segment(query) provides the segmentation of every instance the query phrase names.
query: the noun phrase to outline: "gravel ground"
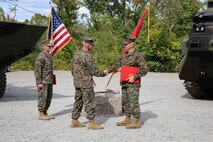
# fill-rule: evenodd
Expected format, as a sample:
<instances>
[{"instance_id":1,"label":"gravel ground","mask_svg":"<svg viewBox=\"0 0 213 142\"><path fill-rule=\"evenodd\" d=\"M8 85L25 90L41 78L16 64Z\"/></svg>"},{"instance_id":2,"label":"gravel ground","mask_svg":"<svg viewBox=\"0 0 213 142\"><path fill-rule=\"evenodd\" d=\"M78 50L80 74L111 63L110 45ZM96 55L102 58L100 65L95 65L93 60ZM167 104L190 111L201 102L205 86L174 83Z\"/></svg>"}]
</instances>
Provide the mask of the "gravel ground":
<instances>
[{"instance_id":1,"label":"gravel ground","mask_svg":"<svg viewBox=\"0 0 213 142\"><path fill-rule=\"evenodd\" d=\"M32 71L19 71L7 73L7 88L5 96L0 99L0 130L0 142L66 142L70 141L79 142L203 142L213 142L213 109L213 102L209 100L201 100L193 99L185 90L182 84L183 81L179 80L177 73L148 73L142 80L142 86L140 92L140 100L142 128L135 130L128 130L123 127L118 127L114 124L123 118L123 116L97 116L96 118L97 122L103 125L106 128L102 130L90 130L86 128L71 128L69 127L72 108L73 108L74 98L74 89L72 81L72 77L69 71L55 71L57 78L57 84L54 88L54 94L51 106L48 113L55 115L56 119L49 121L42 121L38 120L37 103L37 93L34 76ZM96 86L94 91L99 92L108 89L116 95L120 95L119 74L116 74L113 78L109 86L105 87L109 78L109 76L102 78L95 78ZM86 117L81 117L80 120L86 123L87 121Z\"/></svg>"}]
</instances>

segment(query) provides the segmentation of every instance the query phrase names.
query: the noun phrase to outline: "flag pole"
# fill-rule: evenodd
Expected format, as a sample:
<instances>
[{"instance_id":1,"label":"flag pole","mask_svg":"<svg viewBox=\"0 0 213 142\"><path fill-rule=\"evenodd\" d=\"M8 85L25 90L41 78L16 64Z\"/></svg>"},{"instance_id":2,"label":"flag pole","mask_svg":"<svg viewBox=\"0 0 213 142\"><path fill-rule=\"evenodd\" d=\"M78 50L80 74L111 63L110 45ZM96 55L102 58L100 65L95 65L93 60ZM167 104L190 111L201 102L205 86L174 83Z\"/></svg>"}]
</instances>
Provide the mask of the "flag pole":
<instances>
[{"instance_id":1,"label":"flag pole","mask_svg":"<svg viewBox=\"0 0 213 142\"><path fill-rule=\"evenodd\" d=\"M50 10L49 23L48 23L48 30L50 30L50 27L51 26L50 23L52 19L52 6L51 6L51 10ZM51 38L52 38L52 31L51 31ZM48 39L48 34L47 34L47 39ZM51 3L49 3L51 5ZM52 23L51 23L52 24ZM49 32L49 31L48 31Z\"/></svg>"},{"instance_id":2,"label":"flag pole","mask_svg":"<svg viewBox=\"0 0 213 142\"><path fill-rule=\"evenodd\" d=\"M108 86L112 78L115 73L113 72L110 77L107 83L107 87Z\"/></svg>"},{"instance_id":3,"label":"flag pole","mask_svg":"<svg viewBox=\"0 0 213 142\"><path fill-rule=\"evenodd\" d=\"M121 67L117 69L118 70L113 71L107 83L107 87L108 86L114 74L118 72L121 72Z\"/></svg>"},{"instance_id":4,"label":"flag pole","mask_svg":"<svg viewBox=\"0 0 213 142\"><path fill-rule=\"evenodd\" d=\"M148 10L148 46L150 42L150 7Z\"/></svg>"},{"instance_id":5,"label":"flag pole","mask_svg":"<svg viewBox=\"0 0 213 142\"><path fill-rule=\"evenodd\" d=\"M48 29L51 30L50 33L51 34L50 37L51 43L52 41L51 45L54 46L53 37L53 28L49 28L51 27L49 26L53 27L52 16L52 5L50 1L49 3L51 7L51 9L49 19ZM48 36L47 34L47 38L48 40ZM50 25L50 24L51 24L52 25ZM49 34L49 31L48 32Z\"/></svg>"}]
</instances>

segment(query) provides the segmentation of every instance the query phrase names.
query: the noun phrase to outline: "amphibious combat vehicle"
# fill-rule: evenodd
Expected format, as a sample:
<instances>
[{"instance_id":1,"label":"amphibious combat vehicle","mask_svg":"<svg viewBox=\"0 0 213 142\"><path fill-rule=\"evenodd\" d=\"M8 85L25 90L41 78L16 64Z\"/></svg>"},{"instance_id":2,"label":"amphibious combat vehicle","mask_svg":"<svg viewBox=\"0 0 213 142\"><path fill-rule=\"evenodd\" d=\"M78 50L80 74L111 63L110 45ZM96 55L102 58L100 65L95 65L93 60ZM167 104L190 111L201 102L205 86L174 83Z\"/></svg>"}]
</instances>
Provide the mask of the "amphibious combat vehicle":
<instances>
[{"instance_id":1,"label":"amphibious combat vehicle","mask_svg":"<svg viewBox=\"0 0 213 142\"><path fill-rule=\"evenodd\" d=\"M208 7L206 10L199 12L196 13L193 20L193 24L190 30L189 31L189 35L187 39L183 42L183 46L182 53L181 55L182 59L179 66L179 78L184 81L184 83L186 90L190 93L192 97L202 99L213 98L213 1L208 1Z\"/></svg>"},{"instance_id":2,"label":"amphibious combat vehicle","mask_svg":"<svg viewBox=\"0 0 213 142\"><path fill-rule=\"evenodd\" d=\"M39 39L48 27L29 25L25 24L15 23L4 22L0 21L0 98L3 96L6 88L6 82L7 84L6 77L6 67L14 62L27 55L33 51L34 47Z\"/></svg>"}]
</instances>

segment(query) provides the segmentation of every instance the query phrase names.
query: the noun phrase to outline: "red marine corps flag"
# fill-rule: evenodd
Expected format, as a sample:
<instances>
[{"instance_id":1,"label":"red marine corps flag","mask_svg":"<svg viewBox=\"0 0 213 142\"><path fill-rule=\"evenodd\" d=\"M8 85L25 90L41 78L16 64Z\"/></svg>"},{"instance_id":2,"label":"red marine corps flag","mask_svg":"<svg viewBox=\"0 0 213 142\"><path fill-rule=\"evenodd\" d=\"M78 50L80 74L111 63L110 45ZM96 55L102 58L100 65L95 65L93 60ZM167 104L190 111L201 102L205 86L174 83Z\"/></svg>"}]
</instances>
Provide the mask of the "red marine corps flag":
<instances>
[{"instance_id":1,"label":"red marine corps flag","mask_svg":"<svg viewBox=\"0 0 213 142\"><path fill-rule=\"evenodd\" d=\"M140 33L140 31L142 27L145 16L146 16L149 9L148 7L147 7L142 14L140 19L137 25L131 35L132 38L137 38L139 33Z\"/></svg>"},{"instance_id":2,"label":"red marine corps flag","mask_svg":"<svg viewBox=\"0 0 213 142\"><path fill-rule=\"evenodd\" d=\"M52 44L51 53L52 57L54 56L56 52L57 52L65 46L72 38L65 27L60 18L53 7L52 6L50 17L50 19L48 31L48 39L52 40Z\"/></svg>"},{"instance_id":3,"label":"red marine corps flag","mask_svg":"<svg viewBox=\"0 0 213 142\"><path fill-rule=\"evenodd\" d=\"M142 14L141 17L136 26L130 37L133 38L135 38L135 40L138 36L142 27L144 19L147 14L149 10L149 8L147 7ZM120 56L121 56L126 52L126 48L123 48L121 53Z\"/></svg>"}]
</instances>

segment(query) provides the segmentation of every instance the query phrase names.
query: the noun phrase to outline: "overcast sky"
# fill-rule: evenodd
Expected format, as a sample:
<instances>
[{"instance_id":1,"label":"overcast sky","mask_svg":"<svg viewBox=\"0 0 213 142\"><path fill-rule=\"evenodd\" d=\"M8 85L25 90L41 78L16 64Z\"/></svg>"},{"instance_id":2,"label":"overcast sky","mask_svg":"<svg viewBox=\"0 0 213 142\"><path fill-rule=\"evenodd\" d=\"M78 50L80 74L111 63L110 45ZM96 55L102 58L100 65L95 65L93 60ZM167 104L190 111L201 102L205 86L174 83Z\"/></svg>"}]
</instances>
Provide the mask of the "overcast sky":
<instances>
[{"instance_id":1,"label":"overcast sky","mask_svg":"<svg viewBox=\"0 0 213 142\"><path fill-rule=\"evenodd\" d=\"M17 13L15 19L19 21L24 21L25 19L29 19L36 13L38 13L44 15L49 16L51 7L49 3L50 0L19 0L17 3L18 7L17 8ZM12 17L14 16L14 12L10 12L10 7L14 7L15 3L10 1L13 1L11 0L4 0L8 2L6 2L0 1L0 7L2 7L5 13L10 15ZM88 13L88 10L84 8L81 8L79 11L79 13ZM24 10L20 8L19 7L29 10L29 11Z\"/></svg>"}]
</instances>

